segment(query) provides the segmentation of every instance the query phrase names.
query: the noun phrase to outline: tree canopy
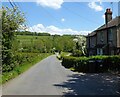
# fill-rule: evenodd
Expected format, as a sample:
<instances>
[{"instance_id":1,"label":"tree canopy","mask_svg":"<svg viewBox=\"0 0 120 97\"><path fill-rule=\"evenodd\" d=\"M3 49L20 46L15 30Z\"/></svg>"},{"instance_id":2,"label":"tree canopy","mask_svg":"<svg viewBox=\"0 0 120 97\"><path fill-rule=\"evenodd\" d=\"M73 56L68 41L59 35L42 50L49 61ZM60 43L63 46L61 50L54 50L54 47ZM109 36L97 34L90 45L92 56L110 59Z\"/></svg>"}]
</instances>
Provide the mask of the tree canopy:
<instances>
[{"instance_id":1,"label":"tree canopy","mask_svg":"<svg viewBox=\"0 0 120 97\"><path fill-rule=\"evenodd\" d=\"M2 57L3 71L6 70L8 71L12 69L13 66L14 68L14 62L13 60L14 54L12 50L12 45L13 47L12 43L14 39L15 30L16 32L19 28L19 26L23 24L25 20L24 18L24 14L17 9L19 8L14 8L2 7Z\"/></svg>"}]
</instances>

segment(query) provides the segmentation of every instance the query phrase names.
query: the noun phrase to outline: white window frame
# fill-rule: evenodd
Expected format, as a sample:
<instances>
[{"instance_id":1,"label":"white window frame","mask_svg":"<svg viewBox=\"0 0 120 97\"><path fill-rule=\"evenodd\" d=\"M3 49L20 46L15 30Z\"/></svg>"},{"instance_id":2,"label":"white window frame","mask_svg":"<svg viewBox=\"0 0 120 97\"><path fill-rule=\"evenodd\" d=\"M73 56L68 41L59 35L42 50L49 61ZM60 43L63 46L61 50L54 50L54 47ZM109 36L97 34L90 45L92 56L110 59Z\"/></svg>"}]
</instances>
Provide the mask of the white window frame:
<instances>
[{"instance_id":1,"label":"white window frame","mask_svg":"<svg viewBox=\"0 0 120 97\"><path fill-rule=\"evenodd\" d=\"M101 48L97 48L97 55L103 55L103 49Z\"/></svg>"}]
</instances>

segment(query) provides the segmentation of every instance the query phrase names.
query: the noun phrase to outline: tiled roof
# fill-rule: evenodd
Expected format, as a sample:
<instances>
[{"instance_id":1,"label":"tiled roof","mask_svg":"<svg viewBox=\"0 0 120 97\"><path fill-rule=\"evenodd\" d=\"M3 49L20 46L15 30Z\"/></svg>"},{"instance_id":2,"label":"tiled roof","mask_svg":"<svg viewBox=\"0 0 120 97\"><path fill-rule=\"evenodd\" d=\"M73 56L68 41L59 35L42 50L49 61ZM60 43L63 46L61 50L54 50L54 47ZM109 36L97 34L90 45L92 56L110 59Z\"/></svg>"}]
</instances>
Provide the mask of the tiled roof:
<instances>
[{"instance_id":1,"label":"tiled roof","mask_svg":"<svg viewBox=\"0 0 120 97\"><path fill-rule=\"evenodd\" d=\"M118 26L120 23L120 16L118 17L117 17L113 19L109 22L108 22L107 26L108 26L107 28L106 25L105 24L98 28L97 30L100 30L111 27L116 26Z\"/></svg>"},{"instance_id":2,"label":"tiled roof","mask_svg":"<svg viewBox=\"0 0 120 97\"><path fill-rule=\"evenodd\" d=\"M106 27L106 24L103 25L91 33L87 35L90 36L94 36L97 32L98 30L102 30L107 28L120 25L120 16L117 17L113 19L109 22L108 23Z\"/></svg>"},{"instance_id":3,"label":"tiled roof","mask_svg":"<svg viewBox=\"0 0 120 97\"><path fill-rule=\"evenodd\" d=\"M88 36L92 36L96 35L96 31L91 32L93 33L88 34Z\"/></svg>"}]
</instances>

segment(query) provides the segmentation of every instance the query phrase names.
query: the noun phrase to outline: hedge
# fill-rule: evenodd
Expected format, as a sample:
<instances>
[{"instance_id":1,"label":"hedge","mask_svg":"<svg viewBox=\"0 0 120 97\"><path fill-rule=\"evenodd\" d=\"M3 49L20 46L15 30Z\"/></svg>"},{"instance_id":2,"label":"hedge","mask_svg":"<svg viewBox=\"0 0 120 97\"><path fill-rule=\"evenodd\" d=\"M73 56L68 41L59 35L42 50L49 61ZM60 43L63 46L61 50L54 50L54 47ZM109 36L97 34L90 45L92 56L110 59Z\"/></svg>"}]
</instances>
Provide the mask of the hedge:
<instances>
[{"instance_id":1,"label":"hedge","mask_svg":"<svg viewBox=\"0 0 120 97\"><path fill-rule=\"evenodd\" d=\"M16 63L14 68L10 71L5 71L6 68L4 66L4 72L2 72L2 81L0 81L0 84L3 84L11 79L15 78L15 77L29 69L31 67L38 62L47 57L52 54L50 53L16 53L16 58L15 56Z\"/></svg>"},{"instance_id":2,"label":"hedge","mask_svg":"<svg viewBox=\"0 0 120 97\"><path fill-rule=\"evenodd\" d=\"M16 53L14 56L13 61L13 65L9 65L11 66L4 64L2 66L2 72L10 72L11 71L16 67L20 66L25 63L28 62L30 63L34 61L34 57L38 57L36 56L40 57L39 56L43 57L47 54L41 53Z\"/></svg>"},{"instance_id":3,"label":"hedge","mask_svg":"<svg viewBox=\"0 0 120 97\"><path fill-rule=\"evenodd\" d=\"M32 62L33 57L39 55L36 53L16 53L13 58L13 60L12 58L13 62L12 65L8 65L4 64L2 66L2 72L7 72L12 71L15 67L24 63L25 62Z\"/></svg>"},{"instance_id":4,"label":"hedge","mask_svg":"<svg viewBox=\"0 0 120 97\"><path fill-rule=\"evenodd\" d=\"M77 71L82 72L105 72L109 70L113 71L117 71L120 72L120 56L116 55L114 56L100 56L84 57L78 57L66 56L62 56L62 65L67 68L73 68Z\"/></svg>"}]
</instances>

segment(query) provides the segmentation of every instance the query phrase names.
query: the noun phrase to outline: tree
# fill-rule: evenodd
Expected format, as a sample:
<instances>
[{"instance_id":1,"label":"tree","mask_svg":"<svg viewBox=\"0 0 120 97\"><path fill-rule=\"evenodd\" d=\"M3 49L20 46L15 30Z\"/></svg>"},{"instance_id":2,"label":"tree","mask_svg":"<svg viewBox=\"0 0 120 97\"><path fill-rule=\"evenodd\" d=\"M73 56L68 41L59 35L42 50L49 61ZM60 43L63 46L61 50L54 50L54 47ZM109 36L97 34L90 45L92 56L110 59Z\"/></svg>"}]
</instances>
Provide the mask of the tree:
<instances>
[{"instance_id":1,"label":"tree","mask_svg":"<svg viewBox=\"0 0 120 97\"><path fill-rule=\"evenodd\" d=\"M14 39L15 35L15 30L16 32L19 28L21 24L22 25L23 24L25 20L24 19L24 14L19 11L18 8L14 8L2 7L2 56L3 72L5 71L9 71L12 70L15 65L14 64L14 59L13 61L14 53L12 50L12 45L13 47L12 43Z\"/></svg>"},{"instance_id":2,"label":"tree","mask_svg":"<svg viewBox=\"0 0 120 97\"><path fill-rule=\"evenodd\" d=\"M2 57L1 59L2 55L2 51L1 53L2 49L2 24L1 26L2 22L2 17L1 19L2 15L1 17L2 13L2 10L0 8L0 65L1 63L0 68L0 74L2 70L2 65L1 67L2 63Z\"/></svg>"},{"instance_id":3,"label":"tree","mask_svg":"<svg viewBox=\"0 0 120 97\"><path fill-rule=\"evenodd\" d=\"M86 48L85 44L86 46L86 38L85 37L80 35L81 36L76 36L75 39L72 40L75 42L76 46L74 50L73 51L73 55L76 55L77 53L77 56L85 55L86 53L85 52Z\"/></svg>"}]
</instances>

